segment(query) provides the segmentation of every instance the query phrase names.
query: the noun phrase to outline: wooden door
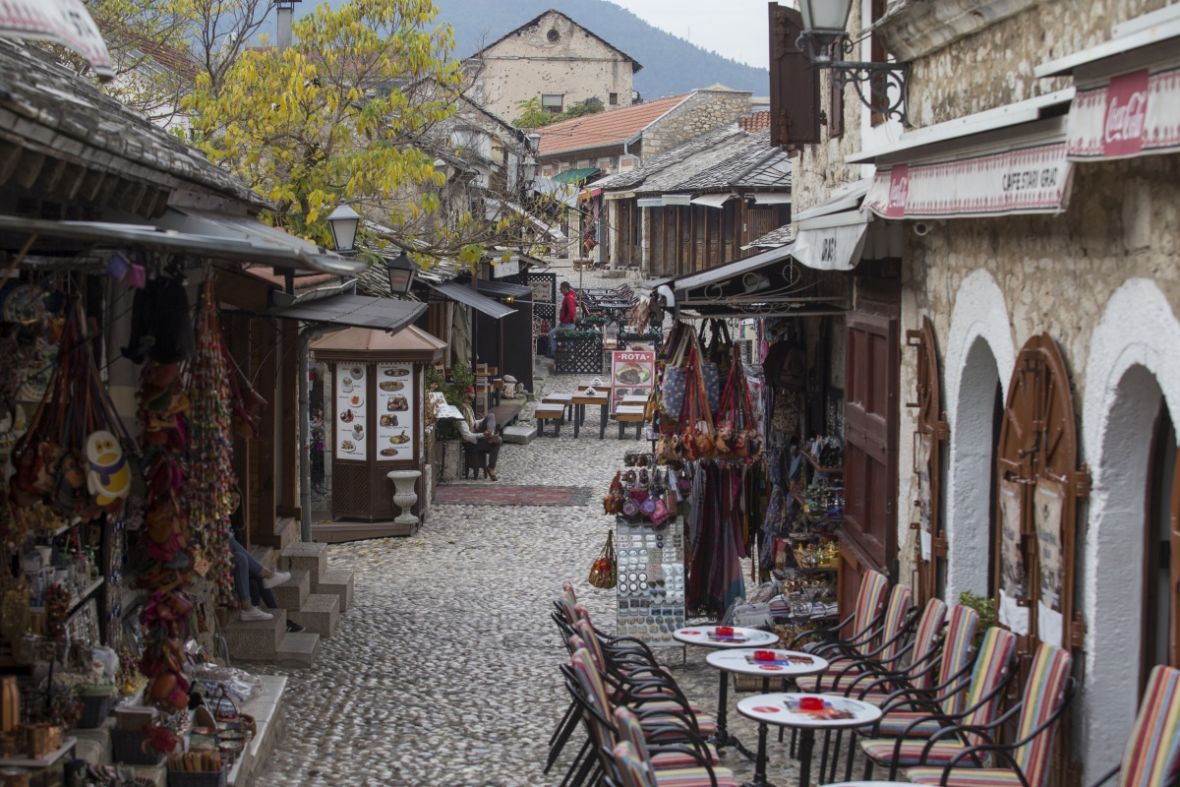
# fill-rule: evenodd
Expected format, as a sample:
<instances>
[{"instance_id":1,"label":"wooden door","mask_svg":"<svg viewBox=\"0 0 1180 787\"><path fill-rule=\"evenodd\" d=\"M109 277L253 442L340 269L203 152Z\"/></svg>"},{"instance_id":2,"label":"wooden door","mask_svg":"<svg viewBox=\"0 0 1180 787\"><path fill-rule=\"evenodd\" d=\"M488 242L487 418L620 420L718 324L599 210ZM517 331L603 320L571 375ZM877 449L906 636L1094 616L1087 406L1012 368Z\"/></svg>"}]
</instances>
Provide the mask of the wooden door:
<instances>
[{"instance_id":1,"label":"wooden door","mask_svg":"<svg viewBox=\"0 0 1180 787\"><path fill-rule=\"evenodd\" d=\"M1169 644L1170 666L1180 666L1180 458L1175 463L1175 470L1173 475L1170 514L1170 578L1171 598Z\"/></svg>"},{"instance_id":2,"label":"wooden door","mask_svg":"<svg viewBox=\"0 0 1180 787\"><path fill-rule=\"evenodd\" d=\"M917 352L915 401L906 405L916 409L916 426L913 438L913 484L916 494L914 517L911 527L916 530L918 581L916 590L921 604L942 594L940 578L945 577L947 545L942 529L941 478L942 455L950 433L946 417L941 407L941 383L936 343L932 323L926 317L920 330L907 332L907 345Z\"/></svg>"},{"instance_id":3,"label":"wooden door","mask_svg":"<svg viewBox=\"0 0 1180 787\"><path fill-rule=\"evenodd\" d=\"M845 432L844 466L845 474L845 515L843 536L853 540L875 568L890 575L896 555L897 439L898 353L898 323L895 315L856 311L847 318Z\"/></svg>"}]
</instances>

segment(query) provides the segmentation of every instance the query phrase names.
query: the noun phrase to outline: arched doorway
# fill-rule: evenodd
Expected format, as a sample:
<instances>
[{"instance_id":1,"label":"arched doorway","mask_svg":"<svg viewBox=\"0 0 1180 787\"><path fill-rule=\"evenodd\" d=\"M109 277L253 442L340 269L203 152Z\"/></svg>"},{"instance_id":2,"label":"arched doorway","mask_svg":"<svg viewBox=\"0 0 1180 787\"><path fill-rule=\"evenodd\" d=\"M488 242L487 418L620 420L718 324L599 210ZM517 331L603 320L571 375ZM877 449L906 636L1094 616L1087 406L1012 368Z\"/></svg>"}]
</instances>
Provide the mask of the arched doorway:
<instances>
[{"instance_id":1,"label":"arched doorway","mask_svg":"<svg viewBox=\"0 0 1180 787\"><path fill-rule=\"evenodd\" d=\"M948 555L946 586L948 599L955 600L963 590L986 596L990 585L994 537L993 491L994 487L994 451L998 435L997 411L1002 408L1003 394L997 361L989 343L978 335L968 351L961 375L953 420L950 425L951 438L949 492L947 509L948 537L954 544Z\"/></svg>"}]
</instances>

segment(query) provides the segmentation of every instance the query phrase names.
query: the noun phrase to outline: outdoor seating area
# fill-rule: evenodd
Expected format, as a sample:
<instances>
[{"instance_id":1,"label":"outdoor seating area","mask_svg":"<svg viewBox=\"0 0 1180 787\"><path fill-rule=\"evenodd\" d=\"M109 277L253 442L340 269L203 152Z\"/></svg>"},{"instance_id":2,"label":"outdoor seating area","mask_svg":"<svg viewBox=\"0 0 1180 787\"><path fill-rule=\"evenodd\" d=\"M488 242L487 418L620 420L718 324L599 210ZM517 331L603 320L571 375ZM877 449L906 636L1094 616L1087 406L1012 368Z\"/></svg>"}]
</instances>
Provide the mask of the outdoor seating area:
<instances>
[{"instance_id":1,"label":"outdoor seating area","mask_svg":"<svg viewBox=\"0 0 1180 787\"><path fill-rule=\"evenodd\" d=\"M919 609L908 586L893 585L880 572L867 572L860 583L852 613L830 627L811 630L787 641L759 628L702 623L679 629L672 636L690 658L702 649L721 680L717 698L687 696L670 668L642 638L609 635L595 626L570 583L565 583L551 613L569 657L557 665L571 700L550 737L546 773L561 764L566 768L562 785L602 784L632 787L738 784L732 757L750 757L755 763L754 786L780 781L767 768L770 730L790 731L790 741L778 738L797 768L798 785L904 784L1049 786L1061 721L1076 693L1069 651L1042 642L1021 659L1016 635L995 625L981 631L975 609L933 598ZM1172 785L1180 775L1180 670L1158 665L1150 675L1122 764L1105 775L1099 785L1119 776L1118 785ZM758 740L752 752L729 731L727 719L733 710L758 724ZM729 708L730 675L756 675L759 688Z\"/></svg>"}]
</instances>

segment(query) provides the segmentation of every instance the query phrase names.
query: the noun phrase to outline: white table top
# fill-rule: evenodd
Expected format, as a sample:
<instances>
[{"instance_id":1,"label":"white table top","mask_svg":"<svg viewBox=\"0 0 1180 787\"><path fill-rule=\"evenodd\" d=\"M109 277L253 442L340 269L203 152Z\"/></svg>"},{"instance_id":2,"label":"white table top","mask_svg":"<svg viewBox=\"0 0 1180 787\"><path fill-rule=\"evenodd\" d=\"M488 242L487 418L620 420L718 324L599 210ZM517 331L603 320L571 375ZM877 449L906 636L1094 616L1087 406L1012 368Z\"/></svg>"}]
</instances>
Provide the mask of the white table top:
<instances>
[{"instance_id":1,"label":"white table top","mask_svg":"<svg viewBox=\"0 0 1180 787\"><path fill-rule=\"evenodd\" d=\"M880 708L865 702L847 698L841 695L793 693L772 693L751 696L740 700L736 706L739 713L756 721L783 726L803 728L831 729L863 726L877 721L882 715ZM852 718L832 719L817 718L805 711L792 711L787 708L788 701L796 702L803 697L821 697L834 708L853 712Z\"/></svg>"},{"instance_id":2,"label":"white table top","mask_svg":"<svg viewBox=\"0 0 1180 787\"><path fill-rule=\"evenodd\" d=\"M909 782L879 781L853 781L849 782L843 782L825 785L825 787L912 787L913 783Z\"/></svg>"},{"instance_id":3,"label":"white table top","mask_svg":"<svg viewBox=\"0 0 1180 787\"><path fill-rule=\"evenodd\" d=\"M828 669L829 664L827 660L807 653L785 650L774 650L776 657L774 662L752 662L754 652L760 648L721 649L707 655L706 660L709 665L728 672L766 677L795 677L816 674ZM795 657L795 663L777 663L791 661L790 657ZM804 663L804 659L811 660Z\"/></svg>"},{"instance_id":4,"label":"white table top","mask_svg":"<svg viewBox=\"0 0 1180 787\"><path fill-rule=\"evenodd\" d=\"M711 625L685 627L672 633L673 638L685 644L721 649L730 648L747 648L777 644L779 640L778 635L752 628L738 627L733 627L733 639L714 639L714 633L717 626Z\"/></svg>"}]
</instances>

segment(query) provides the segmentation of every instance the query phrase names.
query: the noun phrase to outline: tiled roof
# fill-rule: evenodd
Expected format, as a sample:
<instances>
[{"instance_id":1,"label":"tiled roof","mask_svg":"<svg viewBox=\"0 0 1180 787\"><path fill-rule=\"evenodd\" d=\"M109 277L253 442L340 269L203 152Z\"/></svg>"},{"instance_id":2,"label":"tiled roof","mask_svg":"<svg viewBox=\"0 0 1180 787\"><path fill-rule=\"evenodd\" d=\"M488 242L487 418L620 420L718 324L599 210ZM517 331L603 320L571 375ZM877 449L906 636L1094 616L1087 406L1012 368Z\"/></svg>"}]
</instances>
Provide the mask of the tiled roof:
<instances>
[{"instance_id":1,"label":"tiled roof","mask_svg":"<svg viewBox=\"0 0 1180 787\"><path fill-rule=\"evenodd\" d=\"M623 144L641 132L654 121L686 99L688 94L661 99L563 121L536 129L540 137L539 154L542 159L561 153Z\"/></svg>"},{"instance_id":2,"label":"tiled roof","mask_svg":"<svg viewBox=\"0 0 1180 787\"><path fill-rule=\"evenodd\" d=\"M753 133L769 129L770 127L770 111L760 111L749 114L738 119L739 126L745 131L749 133Z\"/></svg>"},{"instance_id":3,"label":"tiled roof","mask_svg":"<svg viewBox=\"0 0 1180 787\"><path fill-rule=\"evenodd\" d=\"M730 126L733 135L721 140L717 144L675 163L646 179L641 186L634 188L637 194L659 194L684 190L680 188L681 184L735 157L747 154L752 150L764 147L765 142L758 138L744 133L735 125Z\"/></svg>"},{"instance_id":4,"label":"tiled roof","mask_svg":"<svg viewBox=\"0 0 1180 787\"><path fill-rule=\"evenodd\" d=\"M715 147L732 138L740 138L741 133L733 124L717 128L693 138L663 153L643 161L641 165L633 170L613 174L594 182L594 187L600 187L607 191L624 191L632 189L652 177L675 164L697 154Z\"/></svg>"},{"instance_id":5,"label":"tiled roof","mask_svg":"<svg viewBox=\"0 0 1180 787\"><path fill-rule=\"evenodd\" d=\"M761 236L742 248L747 250L752 248L769 249L778 248L794 241L796 233L795 225L791 224L786 224Z\"/></svg>"},{"instance_id":6,"label":"tiled roof","mask_svg":"<svg viewBox=\"0 0 1180 787\"><path fill-rule=\"evenodd\" d=\"M542 18L551 13L562 17L583 31L588 35L596 39L606 46L619 54L626 60L632 63L633 73L642 69L642 65L633 58L573 19L561 12L551 8L543 12L531 20L509 31L495 40L481 48L467 59L474 59L478 58L515 33L538 24Z\"/></svg>"},{"instance_id":7,"label":"tiled roof","mask_svg":"<svg viewBox=\"0 0 1180 787\"><path fill-rule=\"evenodd\" d=\"M208 160L199 152L170 133L141 118L89 82L60 65L48 52L13 41L0 40L0 137L31 148L42 146L55 154L171 190L177 186L176 180L188 181L261 208L266 204L243 183Z\"/></svg>"},{"instance_id":8,"label":"tiled roof","mask_svg":"<svg viewBox=\"0 0 1180 787\"><path fill-rule=\"evenodd\" d=\"M791 184L791 169L790 156L780 148L770 146L768 132L748 136L751 142L721 162L706 168L670 187L667 191L691 192L695 193L735 188L752 189L789 189Z\"/></svg>"}]
</instances>

